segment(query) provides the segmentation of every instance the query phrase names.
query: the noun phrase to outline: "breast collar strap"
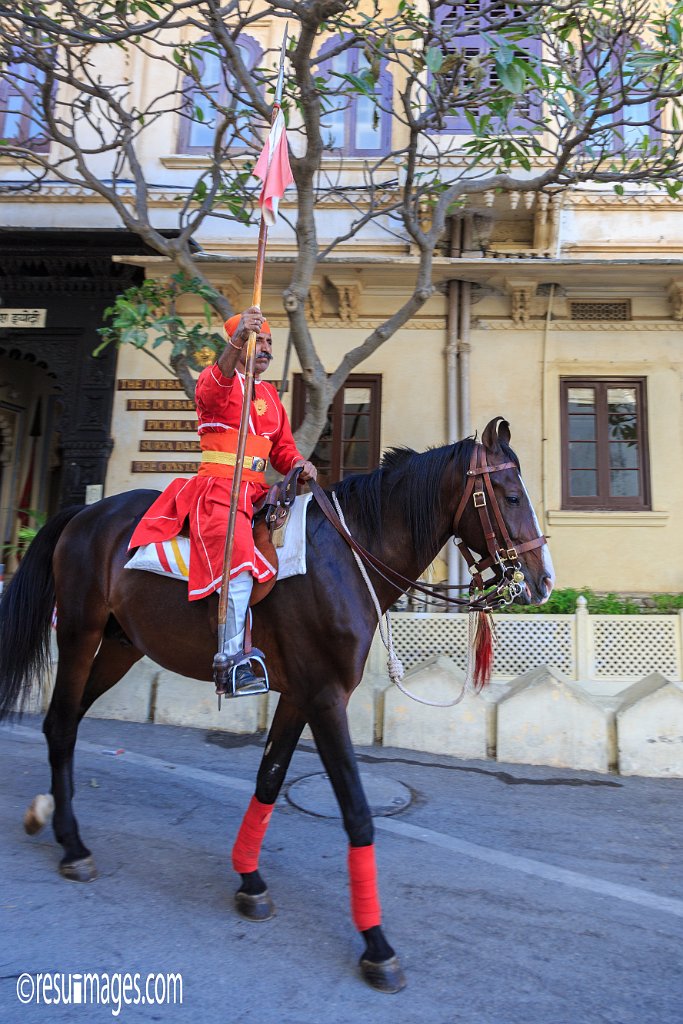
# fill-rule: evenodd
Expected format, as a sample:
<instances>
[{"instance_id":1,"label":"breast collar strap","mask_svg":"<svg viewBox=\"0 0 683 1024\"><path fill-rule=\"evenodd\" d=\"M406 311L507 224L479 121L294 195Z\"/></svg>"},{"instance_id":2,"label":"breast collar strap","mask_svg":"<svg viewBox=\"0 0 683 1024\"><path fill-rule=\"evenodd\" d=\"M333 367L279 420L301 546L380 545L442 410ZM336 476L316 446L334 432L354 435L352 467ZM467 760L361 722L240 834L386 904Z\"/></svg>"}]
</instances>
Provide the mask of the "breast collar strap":
<instances>
[{"instance_id":1,"label":"breast collar strap","mask_svg":"<svg viewBox=\"0 0 683 1024\"><path fill-rule=\"evenodd\" d=\"M518 470L516 463L509 461L497 464L487 464L487 450L483 444L475 444L471 456L466 485L453 522L453 533L458 538L460 521L471 498L478 513L486 544L488 556L478 560L462 540L457 542L458 548L468 566L473 584L478 591L483 591L488 587L481 574L493 567L499 580L509 580L512 586L519 586L518 594L522 588L511 579L521 568L518 558L522 554L547 543L545 536L541 535L520 545L511 541L491 480L492 473L510 469ZM491 520L489 507L493 509L495 524Z\"/></svg>"}]
</instances>

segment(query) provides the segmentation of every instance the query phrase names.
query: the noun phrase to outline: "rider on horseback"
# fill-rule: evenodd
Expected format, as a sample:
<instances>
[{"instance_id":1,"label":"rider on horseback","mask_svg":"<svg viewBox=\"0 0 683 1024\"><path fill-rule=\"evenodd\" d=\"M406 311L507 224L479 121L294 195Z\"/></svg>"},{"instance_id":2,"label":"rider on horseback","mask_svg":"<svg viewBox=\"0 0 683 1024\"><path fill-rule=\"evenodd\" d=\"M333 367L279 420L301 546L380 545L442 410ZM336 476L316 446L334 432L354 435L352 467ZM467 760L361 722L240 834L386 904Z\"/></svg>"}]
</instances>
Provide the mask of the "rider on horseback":
<instances>
[{"instance_id":1,"label":"rider on horseback","mask_svg":"<svg viewBox=\"0 0 683 1024\"><path fill-rule=\"evenodd\" d=\"M190 535L189 600L194 601L210 594L221 587L223 558L245 377L246 344L250 331L257 331L253 391L230 577L225 653L233 656L243 650L245 622L254 579L262 581L272 578L276 571L255 548L251 526L254 507L266 492L265 471L268 460L283 476L296 465L302 465L301 481L316 479L316 468L298 452L286 413L273 384L259 379L272 361L272 341L270 327L258 307L252 307L225 322L228 343L215 364L203 370L198 379L195 394L202 461L196 477L174 480L148 510L133 533L130 548L176 538L187 520ZM263 692L263 682L254 675L247 659L236 671L236 681L240 694Z\"/></svg>"}]
</instances>

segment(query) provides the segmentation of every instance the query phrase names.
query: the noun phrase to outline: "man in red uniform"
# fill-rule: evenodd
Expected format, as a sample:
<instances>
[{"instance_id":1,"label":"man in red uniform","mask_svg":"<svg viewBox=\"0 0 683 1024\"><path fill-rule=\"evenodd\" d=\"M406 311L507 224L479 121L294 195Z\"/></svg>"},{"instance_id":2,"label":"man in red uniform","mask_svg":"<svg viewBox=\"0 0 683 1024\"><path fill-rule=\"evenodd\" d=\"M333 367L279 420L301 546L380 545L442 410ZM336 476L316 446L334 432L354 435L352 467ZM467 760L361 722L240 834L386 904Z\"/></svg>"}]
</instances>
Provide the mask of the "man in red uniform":
<instances>
[{"instance_id":1,"label":"man in red uniform","mask_svg":"<svg viewBox=\"0 0 683 1024\"><path fill-rule=\"evenodd\" d=\"M246 370L246 344L250 331L257 331L253 393L251 399L246 451L236 520L224 649L231 657L243 650L245 621L254 578L264 582L276 573L254 545L252 529L253 507L266 494L265 470L268 460L282 476L295 466L302 465L301 481L316 479L316 468L297 451L286 412L273 385L260 379L272 359L271 329L258 308L253 306L225 323L228 343L215 364L203 370L198 379L195 396L202 460L196 477L174 480L153 504L135 529L130 544L130 548L171 539L178 535L187 520L190 534L189 601L197 600L221 588L224 550ZM263 681L255 677L247 660L236 669L236 684L241 694L263 692Z\"/></svg>"}]
</instances>

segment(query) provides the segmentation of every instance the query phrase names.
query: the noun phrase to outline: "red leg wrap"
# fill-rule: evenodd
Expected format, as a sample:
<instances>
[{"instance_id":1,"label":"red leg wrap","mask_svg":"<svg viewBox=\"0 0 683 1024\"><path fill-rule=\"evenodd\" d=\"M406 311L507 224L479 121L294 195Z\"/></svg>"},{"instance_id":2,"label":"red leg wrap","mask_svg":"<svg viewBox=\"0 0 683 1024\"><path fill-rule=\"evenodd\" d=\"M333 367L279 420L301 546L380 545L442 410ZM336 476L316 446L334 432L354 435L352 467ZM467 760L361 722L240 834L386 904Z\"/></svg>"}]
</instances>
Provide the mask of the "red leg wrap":
<instances>
[{"instance_id":1,"label":"red leg wrap","mask_svg":"<svg viewBox=\"0 0 683 1024\"><path fill-rule=\"evenodd\" d=\"M254 795L251 800L238 833L232 852L232 863L234 870L241 874L251 873L258 869L258 862L261 846L275 805L262 804Z\"/></svg>"},{"instance_id":2,"label":"red leg wrap","mask_svg":"<svg viewBox=\"0 0 683 1024\"><path fill-rule=\"evenodd\" d=\"M351 891L351 906L354 923L359 931L364 931L381 923L381 912L377 886L377 871L374 844L366 847L349 847L348 863Z\"/></svg>"}]
</instances>

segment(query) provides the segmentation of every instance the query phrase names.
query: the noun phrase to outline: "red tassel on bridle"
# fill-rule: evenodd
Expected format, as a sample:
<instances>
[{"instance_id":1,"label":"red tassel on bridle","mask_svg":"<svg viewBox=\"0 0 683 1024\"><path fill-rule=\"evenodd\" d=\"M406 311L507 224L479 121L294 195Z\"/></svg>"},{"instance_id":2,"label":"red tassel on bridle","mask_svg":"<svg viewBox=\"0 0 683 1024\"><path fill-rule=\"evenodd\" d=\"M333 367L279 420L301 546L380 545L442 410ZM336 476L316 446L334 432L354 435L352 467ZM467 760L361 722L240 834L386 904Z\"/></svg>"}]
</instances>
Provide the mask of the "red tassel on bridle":
<instances>
[{"instance_id":1,"label":"red tassel on bridle","mask_svg":"<svg viewBox=\"0 0 683 1024\"><path fill-rule=\"evenodd\" d=\"M473 657L472 682L475 691L479 692L489 684L492 672L494 656L495 636L491 614L489 612L478 611L470 613L474 618L471 636L471 652Z\"/></svg>"}]
</instances>

